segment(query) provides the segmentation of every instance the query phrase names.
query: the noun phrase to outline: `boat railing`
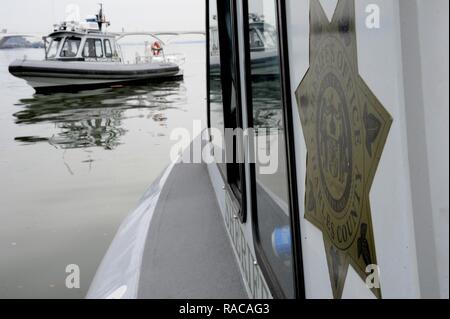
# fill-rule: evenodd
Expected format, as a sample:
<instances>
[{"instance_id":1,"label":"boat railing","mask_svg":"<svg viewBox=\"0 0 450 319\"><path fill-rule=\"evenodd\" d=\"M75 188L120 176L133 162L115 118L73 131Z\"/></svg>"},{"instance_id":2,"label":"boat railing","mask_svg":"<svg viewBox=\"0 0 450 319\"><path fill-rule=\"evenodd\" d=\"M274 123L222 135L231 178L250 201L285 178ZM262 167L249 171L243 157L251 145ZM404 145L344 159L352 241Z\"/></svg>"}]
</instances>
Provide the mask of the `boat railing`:
<instances>
[{"instance_id":1,"label":"boat railing","mask_svg":"<svg viewBox=\"0 0 450 319\"><path fill-rule=\"evenodd\" d=\"M162 47L161 54L156 56L151 53L151 50L146 49L144 55L142 55L137 52L136 51L135 58L135 63L138 64L153 63L157 62L168 63L172 63L176 64L180 66L184 65L186 61L186 57L184 54L180 53L174 53L166 54L164 50Z\"/></svg>"}]
</instances>

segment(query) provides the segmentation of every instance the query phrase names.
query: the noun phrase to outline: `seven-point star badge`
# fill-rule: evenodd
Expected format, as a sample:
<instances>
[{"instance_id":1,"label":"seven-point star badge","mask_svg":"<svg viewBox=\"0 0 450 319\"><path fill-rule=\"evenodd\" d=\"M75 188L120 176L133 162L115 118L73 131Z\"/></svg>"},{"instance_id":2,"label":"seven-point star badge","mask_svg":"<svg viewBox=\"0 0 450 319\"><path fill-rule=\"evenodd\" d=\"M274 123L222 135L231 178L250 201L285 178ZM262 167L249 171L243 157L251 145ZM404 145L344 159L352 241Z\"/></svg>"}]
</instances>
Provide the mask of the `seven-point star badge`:
<instances>
[{"instance_id":1,"label":"seven-point star badge","mask_svg":"<svg viewBox=\"0 0 450 319\"><path fill-rule=\"evenodd\" d=\"M339 0L331 24L318 0L310 0L310 68L297 89L296 94L303 131L308 152L307 163L305 218L321 230L323 235L332 290L335 298L341 298L349 265L353 267L362 279L366 282L368 266L377 265L377 261L371 217L369 194L392 122L390 115L361 78L358 71L357 48L355 24L355 0ZM381 288L372 288L373 293L381 299Z\"/></svg>"}]
</instances>

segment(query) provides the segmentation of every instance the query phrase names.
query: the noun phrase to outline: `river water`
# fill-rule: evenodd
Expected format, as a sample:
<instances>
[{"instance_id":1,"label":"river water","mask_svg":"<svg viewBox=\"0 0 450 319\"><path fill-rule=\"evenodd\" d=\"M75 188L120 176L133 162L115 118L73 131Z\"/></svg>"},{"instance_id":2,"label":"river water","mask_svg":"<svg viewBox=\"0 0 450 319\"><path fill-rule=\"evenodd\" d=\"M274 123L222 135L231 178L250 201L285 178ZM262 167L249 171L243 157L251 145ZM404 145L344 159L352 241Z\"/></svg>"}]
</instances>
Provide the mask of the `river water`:
<instances>
[{"instance_id":1,"label":"river water","mask_svg":"<svg viewBox=\"0 0 450 319\"><path fill-rule=\"evenodd\" d=\"M186 57L184 80L176 82L90 91L68 94L38 95L22 80L15 78L8 73L9 62L26 55L28 59L43 57L43 51L38 49L14 50L0 50L0 298L83 298L101 261L121 222L134 207L152 182L170 162L170 147L177 142L169 140L171 130L182 127L192 131L193 120L206 121L205 58L205 45L200 42L189 42L170 45L167 52L183 53ZM66 289L66 265L76 264L80 267L81 289ZM142 51L141 46L129 45L122 48L131 56L136 51Z\"/></svg>"}]
</instances>

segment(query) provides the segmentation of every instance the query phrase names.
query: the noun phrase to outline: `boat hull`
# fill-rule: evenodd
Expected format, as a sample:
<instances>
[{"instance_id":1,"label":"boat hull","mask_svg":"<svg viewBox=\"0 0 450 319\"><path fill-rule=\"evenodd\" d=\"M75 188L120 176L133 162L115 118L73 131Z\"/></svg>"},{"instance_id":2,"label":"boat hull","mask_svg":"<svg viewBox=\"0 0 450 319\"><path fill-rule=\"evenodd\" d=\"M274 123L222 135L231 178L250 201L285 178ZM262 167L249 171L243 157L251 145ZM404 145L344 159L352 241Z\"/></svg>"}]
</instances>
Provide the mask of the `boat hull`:
<instances>
[{"instance_id":1,"label":"boat hull","mask_svg":"<svg viewBox=\"0 0 450 319\"><path fill-rule=\"evenodd\" d=\"M35 89L37 93L47 93L65 91L77 91L85 89L111 86L118 85L143 83L157 81L164 81L181 79L183 76L182 72L176 64L170 63L130 64L85 62L36 61L24 61L16 60L9 67L9 71L12 75L25 80Z\"/></svg>"}]
</instances>

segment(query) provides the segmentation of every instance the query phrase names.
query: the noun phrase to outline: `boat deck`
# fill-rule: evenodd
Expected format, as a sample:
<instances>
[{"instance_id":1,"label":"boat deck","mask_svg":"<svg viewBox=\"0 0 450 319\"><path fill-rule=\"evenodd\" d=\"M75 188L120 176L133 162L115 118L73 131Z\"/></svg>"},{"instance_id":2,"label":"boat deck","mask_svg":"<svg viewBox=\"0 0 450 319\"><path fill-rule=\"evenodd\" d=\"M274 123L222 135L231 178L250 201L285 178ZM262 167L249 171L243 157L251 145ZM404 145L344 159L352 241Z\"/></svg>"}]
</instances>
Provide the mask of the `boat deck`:
<instances>
[{"instance_id":1,"label":"boat deck","mask_svg":"<svg viewBox=\"0 0 450 319\"><path fill-rule=\"evenodd\" d=\"M182 299L239 299L248 298L226 230L208 173L206 165L202 164L178 164L175 165L164 186L150 226L143 258L138 291L138 298L151 299L169 298Z\"/></svg>"}]
</instances>

